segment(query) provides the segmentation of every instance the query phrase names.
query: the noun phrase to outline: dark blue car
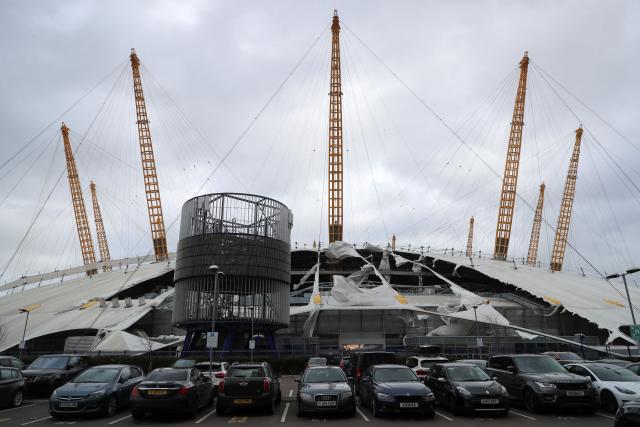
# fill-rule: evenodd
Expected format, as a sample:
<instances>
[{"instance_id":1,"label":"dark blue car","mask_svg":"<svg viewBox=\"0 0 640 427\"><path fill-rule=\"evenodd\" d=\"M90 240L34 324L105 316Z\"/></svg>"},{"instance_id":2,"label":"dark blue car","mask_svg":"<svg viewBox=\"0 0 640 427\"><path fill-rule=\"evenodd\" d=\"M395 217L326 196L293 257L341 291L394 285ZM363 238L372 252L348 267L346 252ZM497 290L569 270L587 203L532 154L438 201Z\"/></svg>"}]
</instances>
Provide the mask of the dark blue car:
<instances>
[{"instance_id":1,"label":"dark blue car","mask_svg":"<svg viewBox=\"0 0 640 427\"><path fill-rule=\"evenodd\" d=\"M435 397L429 388L419 380L415 373L407 366L386 364L384 365L376 365L369 367L362 377L360 384L360 396L362 404L370 407L374 416L378 417L386 413L419 413L426 418L433 418L435 414Z\"/></svg>"},{"instance_id":2,"label":"dark blue car","mask_svg":"<svg viewBox=\"0 0 640 427\"><path fill-rule=\"evenodd\" d=\"M50 397L49 411L52 416L60 418L70 415L97 414L105 416L112 416L122 407L128 406L132 389L144 379L142 371L137 367L126 365L103 365L90 368L66 384L56 389Z\"/></svg>"}]
</instances>

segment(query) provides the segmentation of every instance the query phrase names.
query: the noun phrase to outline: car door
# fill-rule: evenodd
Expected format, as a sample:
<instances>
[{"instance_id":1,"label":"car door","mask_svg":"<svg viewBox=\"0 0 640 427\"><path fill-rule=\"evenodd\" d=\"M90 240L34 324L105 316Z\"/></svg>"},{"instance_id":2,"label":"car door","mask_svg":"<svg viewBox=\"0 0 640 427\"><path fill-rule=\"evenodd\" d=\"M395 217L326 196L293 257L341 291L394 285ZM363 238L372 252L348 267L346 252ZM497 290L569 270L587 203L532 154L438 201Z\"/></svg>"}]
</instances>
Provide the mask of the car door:
<instances>
[{"instance_id":1,"label":"car door","mask_svg":"<svg viewBox=\"0 0 640 427\"><path fill-rule=\"evenodd\" d=\"M441 376L440 366L434 366L431 371L431 375L425 378L425 384L430 388L439 403L441 401L442 389L441 385L438 380Z\"/></svg>"},{"instance_id":2,"label":"car door","mask_svg":"<svg viewBox=\"0 0 640 427\"><path fill-rule=\"evenodd\" d=\"M128 401L127 395L130 394L130 388L128 388L128 383L130 379L130 369L127 367L123 367L120 371L119 377L115 386L117 391L116 393L118 398L118 402L124 402Z\"/></svg>"},{"instance_id":3,"label":"car door","mask_svg":"<svg viewBox=\"0 0 640 427\"><path fill-rule=\"evenodd\" d=\"M370 367L366 370L361 379L359 384L359 388L360 400L369 403L372 391L372 382L373 368Z\"/></svg>"},{"instance_id":4,"label":"car door","mask_svg":"<svg viewBox=\"0 0 640 427\"><path fill-rule=\"evenodd\" d=\"M438 396L440 402L448 402L450 396L452 392L452 385L448 376L446 370L442 365L436 365L431 368L432 370L432 376L435 377L433 383L436 384ZM440 377L444 379L444 381L439 381Z\"/></svg>"}]
</instances>

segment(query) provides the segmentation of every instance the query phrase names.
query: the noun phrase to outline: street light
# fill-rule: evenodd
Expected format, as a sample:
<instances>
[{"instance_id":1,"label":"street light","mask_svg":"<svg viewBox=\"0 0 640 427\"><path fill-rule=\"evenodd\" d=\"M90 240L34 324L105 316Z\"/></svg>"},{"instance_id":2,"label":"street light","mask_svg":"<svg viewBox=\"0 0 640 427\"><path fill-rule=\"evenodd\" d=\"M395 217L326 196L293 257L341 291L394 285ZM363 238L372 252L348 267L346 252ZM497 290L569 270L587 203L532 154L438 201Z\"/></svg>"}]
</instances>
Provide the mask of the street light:
<instances>
[{"instance_id":1,"label":"street light","mask_svg":"<svg viewBox=\"0 0 640 427\"><path fill-rule=\"evenodd\" d=\"M613 274L605 277L607 280L622 277L624 285L631 314L633 325L637 324L636 323L633 307L631 301L627 283L626 279L626 275L635 273L640 272L640 268L632 268L628 269L625 273L617 274Z\"/></svg>"},{"instance_id":2,"label":"street light","mask_svg":"<svg viewBox=\"0 0 640 427\"><path fill-rule=\"evenodd\" d=\"M25 346L25 339L28 321L30 312L40 307L42 305L40 304L33 304L27 307L18 309L19 313L27 313L26 319L25 320L25 324L23 332L22 339L19 345L19 358L21 358L22 351L24 346Z\"/></svg>"},{"instance_id":3,"label":"street light","mask_svg":"<svg viewBox=\"0 0 640 427\"><path fill-rule=\"evenodd\" d=\"M220 271L219 267L216 265L212 265L208 268L214 275L214 294L213 299L210 299L210 307L212 315L211 322L211 329L212 341L215 336L215 322L217 315L217 311L219 288L218 279L219 275L224 275L224 272ZM210 360L209 369L209 377L212 382L213 378L212 370L213 356L213 344L209 350L209 362Z\"/></svg>"},{"instance_id":4,"label":"street light","mask_svg":"<svg viewBox=\"0 0 640 427\"><path fill-rule=\"evenodd\" d=\"M251 307L247 307L251 310L251 339L249 344L250 350L250 362L253 363L253 356L255 344L254 331L254 312L255 308L256 307L252 306Z\"/></svg>"}]
</instances>

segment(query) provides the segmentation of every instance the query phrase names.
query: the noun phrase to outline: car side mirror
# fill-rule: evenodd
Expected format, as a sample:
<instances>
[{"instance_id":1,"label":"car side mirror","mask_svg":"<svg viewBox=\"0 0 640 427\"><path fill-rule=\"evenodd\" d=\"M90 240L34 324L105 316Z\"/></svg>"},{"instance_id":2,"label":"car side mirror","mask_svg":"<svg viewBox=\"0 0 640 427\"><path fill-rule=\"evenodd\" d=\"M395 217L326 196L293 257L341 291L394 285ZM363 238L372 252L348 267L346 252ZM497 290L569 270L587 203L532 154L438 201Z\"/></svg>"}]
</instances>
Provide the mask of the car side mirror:
<instances>
[{"instance_id":1,"label":"car side mirror","mask_svg":"<svg viewBox=\"0 0 640 427\"><path fill-rule=\"evenodd\" d=\"M294 381L297 383L300 383L301 379L300 377L296 377Z\"/></svg>"},{"instance_id":2,"label":"car side mirror","mask_svg":"<svg viewBox=\"0 0 640 427\"><path fill-rule=\"evenodd\" d=\"M515 373L516 371L515 367L511 365L507 367L507 371L512 372L510 373Z\"/></svg>"},{"instance_id":3,"label":"car side mirror","mask_svg":"<svg viewBox=\"0 0 640 427\"><path fill-rule=\"evenodd\" d=\"M446 381L446 379L442 377L440 377L436 380L441 383L445 383Z\"/></svg>"}]
</instances>

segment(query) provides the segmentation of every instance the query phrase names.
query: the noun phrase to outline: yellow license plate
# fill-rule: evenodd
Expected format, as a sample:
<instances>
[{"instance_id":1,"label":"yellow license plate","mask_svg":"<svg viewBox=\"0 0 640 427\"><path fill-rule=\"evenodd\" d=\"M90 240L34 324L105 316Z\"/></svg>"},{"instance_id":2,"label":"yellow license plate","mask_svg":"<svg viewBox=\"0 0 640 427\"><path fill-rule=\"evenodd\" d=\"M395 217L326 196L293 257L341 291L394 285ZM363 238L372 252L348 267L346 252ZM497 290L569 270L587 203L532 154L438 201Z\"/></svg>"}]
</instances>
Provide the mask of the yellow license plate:
<instances>
[{"instance_id":1,"label":"yellow license plate","mask_svg":"<svg viewBox=\"0 0 640 427\"><path fill-rule=\"evenodd\" d=\"M157 396L162 396L167 394L167 390L148 390L148 394L150 395Z\"/></svg>"},{"instance_id":2,"label":"yellow license plate","mask_svg":"<svg viewBox=\"0 0 640 427\"><path fill-rule=\"evenodd\" d=\"M234 399L233 402L235 404L252 404L253 402L253 400L251 399Z\"/></svg>"}]
</instances>

